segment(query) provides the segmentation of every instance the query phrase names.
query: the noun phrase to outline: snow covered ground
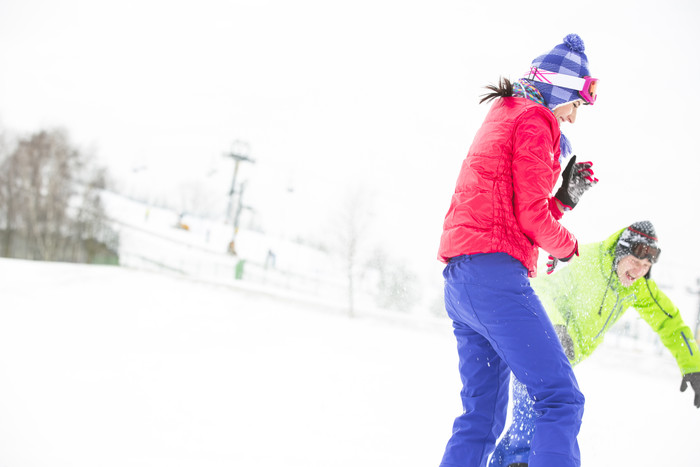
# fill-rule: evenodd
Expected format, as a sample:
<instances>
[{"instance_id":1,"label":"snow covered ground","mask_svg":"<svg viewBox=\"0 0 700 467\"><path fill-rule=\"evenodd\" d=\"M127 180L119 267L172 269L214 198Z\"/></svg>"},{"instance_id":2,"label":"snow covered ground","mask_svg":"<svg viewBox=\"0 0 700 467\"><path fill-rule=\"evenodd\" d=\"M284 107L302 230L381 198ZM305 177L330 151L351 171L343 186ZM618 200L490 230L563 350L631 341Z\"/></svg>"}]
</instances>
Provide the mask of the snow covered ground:
<instances>
[{"instance_id":1,"label":"snow covered ground","mask_svg":"<svg viewBox=\"0 0 700 467\"><path fill-rule=\"evenodd\" d=\"M34 262L0 259L0 280L3 302L0 312L0 466L24 467L165 466L275 466L304 467L437 466L454 418L460 411L456 353L448 321L398 315L394 318L365 314L350 320L336 307L325 307L246 288L246 284L214 285L173 276L122 268ZM700 411L692 406L692 394L679 392L680 376L671 357L655 348L626 344L614 336L576 370L588 401L580 440L584 466L700 466L697 442L700 431Z\"/></svg>"}]
</instances>

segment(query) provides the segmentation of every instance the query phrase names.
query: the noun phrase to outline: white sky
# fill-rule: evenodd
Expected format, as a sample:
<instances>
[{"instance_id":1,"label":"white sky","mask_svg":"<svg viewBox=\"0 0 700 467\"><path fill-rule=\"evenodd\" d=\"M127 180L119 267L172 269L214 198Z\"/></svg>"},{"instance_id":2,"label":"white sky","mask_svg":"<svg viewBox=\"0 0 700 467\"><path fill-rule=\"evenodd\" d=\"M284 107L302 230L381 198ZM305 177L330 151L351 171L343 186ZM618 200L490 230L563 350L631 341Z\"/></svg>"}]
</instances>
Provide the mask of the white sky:
<instances>
[{"instance_id":1,"label":"white sky","mask_svg":"<svg viewBox=\"0 0 700 467\"><path fill-rule=\"evenodd\" d=\"M618 228L637 220L650 219L657 224L667 265L700 261L700 253L687 242L700 236L696 190L700 161L697 141L700 97L696 90L700 67L700 4L692 1L643 1L531 2L355 0L351 2L258 0L181 2L150 0L107 2L84 1L4 0L0 5L0 126L20 134L58 125L67 129L76 143L93 152L131 190L182 199L184 186L204 186L203 202L224 206L233 165L222 156L236 140L248 142L256 165L242 165L239 180L248 180L246 196L267 228L291 234L311 231L319 238L350 186L360 186L370 199L375 239L404 254L434 262L442 222L462 159L488 107L477 103L483 86L503 76L518 78L534 58L558 44L566 34L576 32L584 39L592 73L601 79L597 105L581 110L576 126L563 128L580 158L593 160L600 183L565 220L582 242L600 240Z\"/></svg>"}]
</instances>

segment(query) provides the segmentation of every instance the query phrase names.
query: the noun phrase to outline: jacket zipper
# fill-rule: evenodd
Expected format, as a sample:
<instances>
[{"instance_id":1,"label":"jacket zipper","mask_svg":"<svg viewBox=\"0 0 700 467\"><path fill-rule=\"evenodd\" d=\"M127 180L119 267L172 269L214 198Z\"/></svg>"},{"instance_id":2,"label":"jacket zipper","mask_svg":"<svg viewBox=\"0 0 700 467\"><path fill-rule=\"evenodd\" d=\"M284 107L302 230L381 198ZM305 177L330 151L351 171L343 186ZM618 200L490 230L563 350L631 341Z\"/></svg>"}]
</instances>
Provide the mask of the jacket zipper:
<instances>
[{"instance_id":1,"label":"jacket zipper","mask_svg":"<svg viewBox=\"0 0 700 467\"><path fill-rule=\"evenodd\" d=\"M616 301L602 328L594 338L595 341L602 335L614 314L615 319L621 312L623 305L626 300L630 298L630 296L627 296L621 300L619 294L615 290L616 296ZM602 317L602 311L608 291L610 288L610 284L612 280L612 275L614 271L611 271L611 274L607 284L605 293L601 302L598 314ZM634 301L637 297L632 293L631 299Z\"/></svg>"}]
</instances>

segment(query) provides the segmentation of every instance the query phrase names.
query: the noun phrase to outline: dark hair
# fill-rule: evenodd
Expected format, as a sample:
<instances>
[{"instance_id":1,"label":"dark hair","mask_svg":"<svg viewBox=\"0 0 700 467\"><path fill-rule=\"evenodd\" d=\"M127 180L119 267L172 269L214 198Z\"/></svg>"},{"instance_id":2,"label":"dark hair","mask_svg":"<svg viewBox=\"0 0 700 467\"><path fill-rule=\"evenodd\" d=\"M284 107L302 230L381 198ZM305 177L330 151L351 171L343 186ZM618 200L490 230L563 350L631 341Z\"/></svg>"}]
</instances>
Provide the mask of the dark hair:
<instances>
[{"instance_id":1,"label":"dark hair","mask_svg":"<svg viewBox=\"0 0 700 467\"><path fill-rule=\"evenodd\" d=\"M483 103L499 97L511 97L513 94L513 85L508 78L499 77L499 81L498 86L492 85L485 86L484 88L493 92L481 95L482 98L479 103Z\"/></svg>"}]
</instances>

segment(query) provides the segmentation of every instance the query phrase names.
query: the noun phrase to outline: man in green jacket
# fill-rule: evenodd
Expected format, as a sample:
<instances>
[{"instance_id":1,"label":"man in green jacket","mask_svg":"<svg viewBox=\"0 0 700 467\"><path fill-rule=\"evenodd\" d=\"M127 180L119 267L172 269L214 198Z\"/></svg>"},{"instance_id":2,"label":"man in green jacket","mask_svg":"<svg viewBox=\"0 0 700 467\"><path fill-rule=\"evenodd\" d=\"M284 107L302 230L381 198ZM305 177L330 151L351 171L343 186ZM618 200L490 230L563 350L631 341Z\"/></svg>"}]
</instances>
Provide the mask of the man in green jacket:
<instances>
[{"instance_id":1,"label":"man in green jacket","mask_svg":"<svg viewBox=\"0 0 700 467\"><path fill-rule=\"evenodd\" d=\"M682 375L681 392L690 384L695 393L694 405L700 408L700 350L689 327L683 322L678 309L650 277L652 264L658 260L660 253L654 228L650 221L641 221L616 232L603 242L585 245L580 248L580 257L553 275L532 280L532 285L550 317L567 356L573 366L590 356L602 341L605 334L631 305L659 336L664 345L674 356ZM497 446L489 465L493 467L527 467L536 415L525 385L514 379L513 386L513 422ZM557 260L550 257L548 274L554 270Z\"/></svg>"}]
</instances>

